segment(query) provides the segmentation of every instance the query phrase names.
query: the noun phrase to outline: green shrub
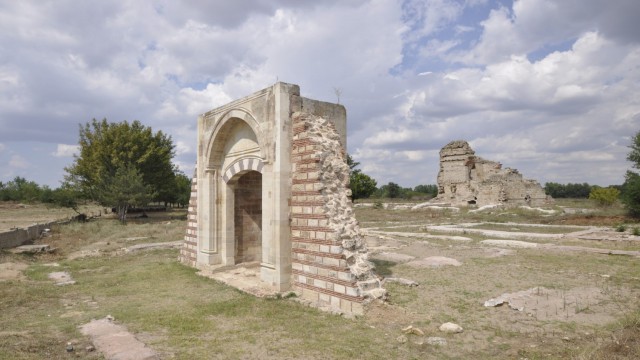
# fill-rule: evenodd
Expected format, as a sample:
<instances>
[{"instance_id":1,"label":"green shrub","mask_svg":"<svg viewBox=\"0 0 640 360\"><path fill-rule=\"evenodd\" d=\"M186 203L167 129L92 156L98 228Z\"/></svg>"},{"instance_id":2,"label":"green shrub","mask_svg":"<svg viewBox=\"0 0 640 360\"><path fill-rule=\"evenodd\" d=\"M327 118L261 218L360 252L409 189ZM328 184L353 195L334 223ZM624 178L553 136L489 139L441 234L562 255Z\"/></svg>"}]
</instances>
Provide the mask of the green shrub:
<instances>
[{"instance_id":1,"label":"green shrub","mask_svg":"<svg viewBox=\"0 0 640 360\"><path fill-rule=\"evenodd\" d=\"M597 202L601 206L610 206L614 204L617 200L620 194L619 190L613 187L609 187L605 188L599 187L594 186L591 191L589 195L589 199Z\"/></svg>"},{"instance_id":2,"label":"green shrub","mask_svg":"<svg viewBox=\"0 0 640 360\"><path fill-rule=\"evenodd\" d=\"M626 225L624 224L620 224L616 227L616 231L619 232L625 232L626 230Z\"/></svg>"}]
</instances>

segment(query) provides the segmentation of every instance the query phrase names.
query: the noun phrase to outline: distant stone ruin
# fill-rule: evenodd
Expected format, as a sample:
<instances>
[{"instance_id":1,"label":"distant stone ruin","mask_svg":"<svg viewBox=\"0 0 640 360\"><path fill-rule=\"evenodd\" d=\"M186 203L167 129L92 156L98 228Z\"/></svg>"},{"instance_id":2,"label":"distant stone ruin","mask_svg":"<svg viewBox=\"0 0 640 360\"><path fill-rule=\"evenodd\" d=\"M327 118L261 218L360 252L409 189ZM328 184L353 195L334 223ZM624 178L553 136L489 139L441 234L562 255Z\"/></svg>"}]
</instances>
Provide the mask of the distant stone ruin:
<instances>
[{"instance_id":1,"label":"distant stone ruin","mask_svg":"<svg viewBox=\"0 0 640 360\"><path fill-rule=\"evenodd\" d=\"M435 200L449 203L454 206L467 206L471 205L480 206L499 204L506 206L517 206L521 205L540 206L548 203L553 200L546 195L544 190L537 181L526 179L515 169L507 168L502 169L502 164L484 159L476 155L467 142L462 140L458 140L450 142L440 150L440 168L437 179L438 187L438 194Z\"/></svg>"},{"instance_id":2,"label":"distant stone ruin","mask_svg":"<svg viewBox=\"0 0 640 360\"><path fill-rule=\"evenodd\" d=\"M346 112L344 106L303 98L297 85L278 82L270 87L201 115L198 120L198 154L188 218L188 227L180 257L182 262L198 268L217 268L234 265L253 263L259 266L259 282L276 291L296 290L305 299L322 308L331 308L349 314L362 314L363 306L371 299L384 296L385 292L369 261L364 237L354 216L348 187L349 171L345 156L346 140Z\"/></svg>"}]
</instances>

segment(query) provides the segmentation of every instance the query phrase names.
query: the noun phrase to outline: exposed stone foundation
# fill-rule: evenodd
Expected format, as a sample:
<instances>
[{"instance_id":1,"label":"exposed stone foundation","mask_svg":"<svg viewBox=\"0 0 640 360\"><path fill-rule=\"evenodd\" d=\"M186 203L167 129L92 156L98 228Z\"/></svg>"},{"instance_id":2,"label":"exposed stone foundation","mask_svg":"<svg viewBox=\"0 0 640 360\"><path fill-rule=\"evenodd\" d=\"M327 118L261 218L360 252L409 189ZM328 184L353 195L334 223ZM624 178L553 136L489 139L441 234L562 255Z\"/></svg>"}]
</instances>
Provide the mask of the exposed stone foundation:
<instances>
[{"instance_id":1,"label":"exposed stone foundation","mask_svg":"<svg viewBox=\"0 0 640 360\"><path fill-rule=\"evenodd\" d=\"M526 179L515 169L507 168L503 169L500 163L483 159L477 156L466 141L459 140L450 142L440 150L440 169L437 180L439 191L436 201L448 202L455 206L502 204L506 206L516 206L520 205L539 206L552 202L552 199L545 194L544 190L537 181Z\"/></svg>"}]
</instances>

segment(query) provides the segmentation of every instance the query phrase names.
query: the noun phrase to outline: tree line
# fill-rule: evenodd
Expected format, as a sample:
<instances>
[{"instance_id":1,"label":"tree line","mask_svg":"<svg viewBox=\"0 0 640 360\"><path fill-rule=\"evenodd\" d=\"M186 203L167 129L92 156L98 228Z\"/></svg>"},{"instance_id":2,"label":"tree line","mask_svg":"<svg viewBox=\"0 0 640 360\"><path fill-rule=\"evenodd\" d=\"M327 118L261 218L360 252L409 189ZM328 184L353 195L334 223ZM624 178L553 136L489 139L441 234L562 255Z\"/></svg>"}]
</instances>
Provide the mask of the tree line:
<instances>
[{"instance_id":1,"label":"tree line","mask_svg":"<svg viewBox=\"0 0 640 360\"><path fill-rule=\"evenodd\" d=\"M5 183L0 182L0 201L11 201L32 203L34 202L51 203L55 203L56 198L60 196L62 189L51 189L48 185L41 186L34 181L30 181L17 175L14 179Z\"/></svg>"},{"instance_id":2,"label":"tree line","mask_svg":"<svg viewBox=\"0 0 640 360\"><path fill-rule=\"evenodd\" d=\"M79 202L92 200L92 199L73 189L64 184L57 188L53 189L47 185L40 185L21 176L16 176L14 179L7 182L0 182L0 201L9 201L25 203L42 203L68 207L76 207L69 204L76 204ZM166 206L169 205L181 207L187 206L190 197L191 187L191 181L187 176L180 172L175 174L174 194L166 201L158 199L156 202L162 203ZM105 206L111 206L106 203Z\"/></svg>"},{"instance_id":3,"label":"tree line","mask_svg":"<svg viewBox=\"0 0 640 360\"><path fill-rule=\"evenodd\" d=\"M79 127L79 154L75 156L73 164L65 169L67 174L60 188L52 189L21 177L17 177L6 183L0 182L0 201L11 201L52 203L76 209L78 201L91 200L105 206L117 208L120 219L124 221L128 207L145 206L151 202L187 206L190 198L191 180L171 162L176 152L171 137L159 131L155 132L138 121L114 123L94 120ZM544 185L545 193L555 198L590 198L606 206L620 199L632 215L640 217L640 174L628 169L623 185L604 188L583 183L562 184L549 182ZM347 163L350 169L350 187L353 200L368 198L421 198L428 199L437 196L438 186L431 184L419 185L413 188L404 188L393 182L377 187L377 182L357 168L360 164L347 154ZM631 150L627 157L634 169L640 169L640 130L632 139Z\"/></svg>"},{"instance_id":4,"label":"tree line","mask_svg":"<svg viewBox=\"0 0 640 360\"><path fill-rule=\"evenodd\" d=\"M587 183L573 183L563 184L552 182L547 182L544 186L545 193L550 196L554 198L588 198L592 188L592 186Z\"/></svg>"},{"instance_id":5,"label":"tree line","mask_svg":"<svg viewBox=\"0 0 640 360\"><path fill-rule=\"evenodd\" d=\"M350 169L350 188L352 192L352 200L371 198L400 198L404 199L419 198L423 198L427 199L435 197L438 191L438 187L432 184L426 185L419 185L413 188L404 188L393 182L391 182L378 188L375 180L361 171L358 167L360 163L355 161L348 153L347 158L347 163Z\"/></svg>"}]
</instances>

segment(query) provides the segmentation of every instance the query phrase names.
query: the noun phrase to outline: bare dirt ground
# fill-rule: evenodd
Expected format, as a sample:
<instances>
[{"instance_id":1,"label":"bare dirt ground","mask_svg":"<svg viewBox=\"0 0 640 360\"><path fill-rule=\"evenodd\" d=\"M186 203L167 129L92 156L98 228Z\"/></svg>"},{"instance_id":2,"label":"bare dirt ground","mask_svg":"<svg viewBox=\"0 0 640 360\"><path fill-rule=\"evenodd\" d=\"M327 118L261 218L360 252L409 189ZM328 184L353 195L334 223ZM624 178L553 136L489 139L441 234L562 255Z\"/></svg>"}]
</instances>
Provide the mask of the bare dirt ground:
<instances>
[{"instance_id":1,"label":"bare dirt ground","mask_svg":"<svg viewBox=\"0 0 640 360\"><path fill-rule=\"evenodd\" d=\"M447 346L440 350L445 356L458 357L460 350L502 358L540 358L590 355L589 343L604 342L608 327L640 306L640 236L631 235L630 230L640 224L630 224L626 232L616 232L613 227L593 225L609 224L613 226L629 220L621 216L555 218L541 219L548 224L529 223L526 218L513 220L514 215L506 215L504 222L482 221L467 223L464 214L423 212L426 221L417 219L419 211L397 210L384 221L385 216L371 214L376 210L364 209L359 212L365 218L374 217L373 221L364 222L372 258L378 266L378 272L387 277L397 277L419 283L415 288L388 283L389 303L369 314L371 321L382 326L387 322L402 324L410 323L422 329L427 336L438 336L438 325L451 320L464 328L464 332L449 337ZM397 214L404 214L404 220L398 219Z\"/></svg>"},{"instance_id":2,"label":"bare dirt ground","mask_svg":"<svg viewBox=\"0 0 640 360\"><path fill-rule=\"evenodd\" d=\"M125 327L160 358L255 358L274 359L377 358L383 356L402 359L424 358L525 359L569 358L589 359L638 358L640 353L640 237L631 234L640 223L619 215L541 215L504 211L484 214L424 209L413 210L407 206L396 209L358 208L356 214L366 235L371 258L388 291L388 301L372 303L364 316L353 321L278 300L257 300L176 264L177 249L143 249L149 244L170 243L180 238L186 222L169 217L120 227L105 219L87 224L72 224L41 240L58 249L56 253L29 257L0 252L0 287L6 296L0 301L0 310L14 314L23 320L0 317L0 327L5 340L0 340L0 358L69 358L63 348L69 341L75 348L73 357L100 358L99 349L90 349L97 341L79 334L80 327L113 312L117 324ZM242 275L254 276L250 267L212 276L239 276L220 280L231 283ZM66 272L77 284L57 286L51 274ZM460 325L462 332L447 333L439 328L448 321ZM614 231L621 222L626 222L625 232ZM126 251L138 247L141 251Z\"/></svg>"}]
</instances>

